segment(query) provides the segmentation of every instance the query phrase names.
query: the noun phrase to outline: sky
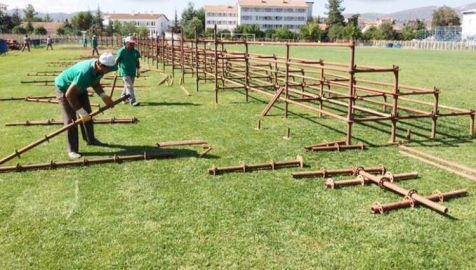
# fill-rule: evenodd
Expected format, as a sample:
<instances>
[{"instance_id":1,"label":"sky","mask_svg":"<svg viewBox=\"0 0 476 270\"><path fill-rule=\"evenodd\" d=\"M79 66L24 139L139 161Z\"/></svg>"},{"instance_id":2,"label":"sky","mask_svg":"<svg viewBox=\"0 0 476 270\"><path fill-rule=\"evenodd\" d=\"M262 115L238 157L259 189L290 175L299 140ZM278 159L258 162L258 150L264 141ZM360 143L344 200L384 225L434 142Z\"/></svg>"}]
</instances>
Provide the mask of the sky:
<instances>
[{"instance_id":1,"label":"sky","mask_svg":"<svg viewBox=\"0 0 476 270\"><path fill-rule=\"evenodd\" d=\"M62 0L58 1L46 0L0 0L0 2L9 5L9 9L18 8L23 8L28 4L32 4L37 11L45 13L62 12L68 13L86 10L97 10L98 4L103 12L147 12L162 13L166 15L169 19L173 19L176 7L179 16L183 9L190 0L87 0ZM390 13L407 9L434 5L439 6L445 5L453 7L457 7L476 2L476 0L344 0L343 5L346 9L344 13L367 13L371 12L382 13ZM235 4L237 0L192 0L196 7L201 7L205 5L216 4ZM326 12L325 5L328 1L326 0L314 0L313 14L322 16Z\"/></svg>"}]
</instances>

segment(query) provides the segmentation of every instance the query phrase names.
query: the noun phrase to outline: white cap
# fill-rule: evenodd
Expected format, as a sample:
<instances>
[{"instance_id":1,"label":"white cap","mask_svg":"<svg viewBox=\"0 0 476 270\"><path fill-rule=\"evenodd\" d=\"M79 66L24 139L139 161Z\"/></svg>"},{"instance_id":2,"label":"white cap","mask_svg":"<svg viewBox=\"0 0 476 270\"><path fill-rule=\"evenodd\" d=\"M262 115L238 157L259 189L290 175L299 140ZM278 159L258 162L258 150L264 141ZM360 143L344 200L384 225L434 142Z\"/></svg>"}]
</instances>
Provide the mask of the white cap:
<instances>
[{"instance_id":1,"label":"white cap","mask_svg":"<svg viewBox=\"0 0 476 270\"><path fill-rule=\"evenodd\" d=\"M115 65L115 58L113 54L109 52L105 52L107 53L103 53L99 58L99 62L104 65L110 67Z\"/></svg>"},{"instance_id":2,"label":"white cap","mask_svg":"<svg viewBox=\"0 0 476 270\"><path fill-rule=\"evenodd\" d=\"M129 36L125 38L125 43L130 43L135 44L135 39L134 41L133 37Z\"/></svg>"}]
</instances>

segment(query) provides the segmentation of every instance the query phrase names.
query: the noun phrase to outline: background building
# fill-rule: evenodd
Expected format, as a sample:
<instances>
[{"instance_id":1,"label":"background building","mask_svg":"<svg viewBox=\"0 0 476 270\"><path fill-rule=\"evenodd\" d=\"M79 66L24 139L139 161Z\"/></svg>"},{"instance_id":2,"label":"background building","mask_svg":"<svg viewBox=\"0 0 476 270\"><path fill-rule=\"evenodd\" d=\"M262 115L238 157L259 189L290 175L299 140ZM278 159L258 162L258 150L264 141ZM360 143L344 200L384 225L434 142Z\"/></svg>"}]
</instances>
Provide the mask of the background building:
<instances>
[{"instance_id":1,"label":"background building","mask_svg":"<svg viewBox=\"0 0 476 270\"><path fill-rule=\"evenodd\" d=\"M206 13L206 26L205 24L206 29L213 29L216 23L218 30L227 30L232 31L236 26L238 22L238 9L236 5L233 6L229 5L206 5L204 9Z\"/></svg>"},{"instance_id":2,"label":"background building","mask_svg":"<svg viewBox=\"0 0 476 270\"><path fill-rule=\"evenodd\" d=\"M470 10L463 12L462 29L462 38L463 40L467 40L469 39L474 40L476 36L476 9L472 9L474 10Z\"/></svg>"},{"instance_id":3,"label":"background building","mask_svg":"<svg viewBox=\"0 0 476 270\"><path fill-rule=\"evenodd\" d=\"M0 11L4 12L8 11L7 10L8 5L0 3Z\"/></svg>"},{"instance_id":4,"label":"background building","mask_svg":"<svg viewBox=\"0 0 476 270\"><path fill-rule=\"evenodd\" d=\"M105 14L103 23L107 26L111 20L113 24L116 19L123 25L126 23L131 22L135 23L136 27L140 28L144 25L149 31L149 36L160 36L164 32L166 32L169 26L170 22L167 17L163 14L157 14L149 13L151 14L143 13L108 13L110 14Z\"/></svg>"},{"instance_id":5,"label":"background building","mask_svg":"<svg viewBox=\"0 0 476 270\"><path fill-rule=\"evenodd\" d=\"M304 25L308 21L312 20L312 14L313 2L281 0L239 0L236 6L205 6L206 16L206 29L213 28L215 23L220 31L226 29L231 30L237 25L259 25L261 31L265 31L269 29L274 29L284 27L294 32L298 31L300 26Z\"/></svg>"}]
</instances>

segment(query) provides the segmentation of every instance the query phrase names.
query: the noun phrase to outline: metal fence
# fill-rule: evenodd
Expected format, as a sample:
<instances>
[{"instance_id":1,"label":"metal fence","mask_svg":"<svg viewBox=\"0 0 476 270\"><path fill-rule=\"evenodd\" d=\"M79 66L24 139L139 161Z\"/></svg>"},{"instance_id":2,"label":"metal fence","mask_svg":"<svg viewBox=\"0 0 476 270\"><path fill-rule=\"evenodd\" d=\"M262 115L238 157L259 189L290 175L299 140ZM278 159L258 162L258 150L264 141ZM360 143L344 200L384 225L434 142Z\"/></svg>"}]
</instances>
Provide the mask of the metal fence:
<instances>
[{"instance_id":1,"label":"metal fence","mask_svg":"<svg viewBox=\"0 0 476 270\"><path fill-rule=\"evenodd\" d=\"M392 48L416 49L425 50L442 50L465 51L476 51L476 41L444 41L422 40L413 40L411 41L367 41L357 42L357 45L361 47L369 47Z\"/></svg>"}]
</instances>

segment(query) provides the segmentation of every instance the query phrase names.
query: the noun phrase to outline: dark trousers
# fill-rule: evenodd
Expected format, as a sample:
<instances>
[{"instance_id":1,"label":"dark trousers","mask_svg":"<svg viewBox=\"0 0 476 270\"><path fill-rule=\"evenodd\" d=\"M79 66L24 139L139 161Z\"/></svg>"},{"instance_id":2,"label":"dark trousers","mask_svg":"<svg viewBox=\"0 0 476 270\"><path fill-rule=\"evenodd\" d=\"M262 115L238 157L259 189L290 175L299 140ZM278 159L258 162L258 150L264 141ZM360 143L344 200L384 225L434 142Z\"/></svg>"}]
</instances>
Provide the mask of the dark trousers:
<instances>
[{"instance_id":1,"label":"dark trousers","mask_svg":"<svg viewBox=\"0 0 476 270\"><path fill-rule=\"evenodd\" d=\"M99 57L99 53L97 47L93 47L92 49L92 53L93 57L95 54L96 52Z\"/></svg>"},{"instance_id":2,"label":"dark trousers","mask_svg":"<svg viewBox=\"0 0 476 270\"><path fill-rule=\"evenodd\" d=\"M66 94L62 92L58 89L55 89L55 93L60 105L62 113L64 125L68 125L72 122L77 120L77 115L76 111L72 108L65 95ZM67 147L69 152L79 152L79 143L77 126L76 126L66 131L67 143ZM95 140L93 122L89 120L88 122L80 124L81 131L83 139L87 142L91 142ZM89 98L87 92L77 97L79 102L84 109L89 113L91 113L91 108Z\"/></svg>"},{"instance_id":3,"label":"dark trousers","mask_svg":"<svg viewBox=\"0 0 476 270\"><path fill-rule=\"evenodd\" d=\"M28 43L24 43L22 47L22 52L26 49L24 48L28 48L29 53L30 51L30 44Z\"/></svg>"},{"instance_id":4,"label":"dark trousers","mask_svg":"<svg viewBox=\"0 0 476 270\"><path fill-rule=\"evenodd\" d=\"M46 50L48 50L50 47L52 51L53 49L52 44L47 44L47 46Z\"/></svg>"}]
</instances>

